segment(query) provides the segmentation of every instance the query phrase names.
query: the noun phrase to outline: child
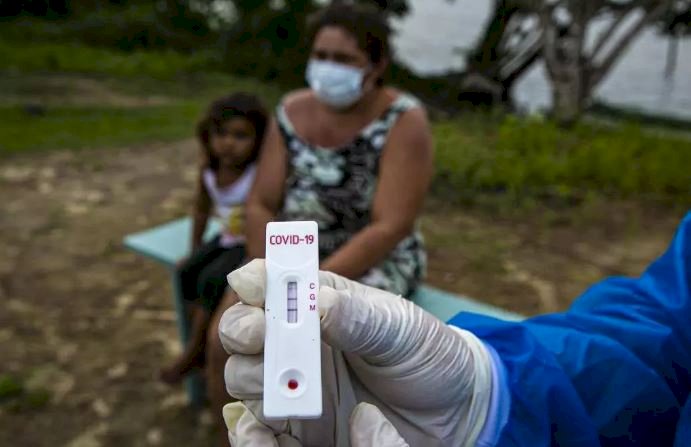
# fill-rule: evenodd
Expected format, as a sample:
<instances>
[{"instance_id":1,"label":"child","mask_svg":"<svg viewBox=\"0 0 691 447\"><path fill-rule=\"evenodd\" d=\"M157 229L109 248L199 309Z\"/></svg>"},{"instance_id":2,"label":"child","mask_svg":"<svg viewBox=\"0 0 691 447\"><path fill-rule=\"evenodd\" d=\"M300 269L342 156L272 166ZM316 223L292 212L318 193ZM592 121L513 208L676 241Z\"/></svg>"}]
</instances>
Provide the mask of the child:
<instances>
[{"instance_id":1,"label":"child","mask_svg":"<svg viewBox=\"0 0 691 447\"><path fill-rule=\"evenodd\" d=\"M160 379L169 384L177 383L192 369L203 364L206 335L211 317L226 290L226 275L238 267L245 257L244 234L244 203L254 179L256 161L267 123L267 112L255 95L236 93L214 101L197 127L197 136L201 146L203 159L199 177L192 236L192 255L179 263L180 284L184 298L194 303L191 314L192 327L189 341L180 357L171 365L160 372ZM222 223L222 233L206 243L201 242L212 210Z\"/></svg>"}]
</instances>

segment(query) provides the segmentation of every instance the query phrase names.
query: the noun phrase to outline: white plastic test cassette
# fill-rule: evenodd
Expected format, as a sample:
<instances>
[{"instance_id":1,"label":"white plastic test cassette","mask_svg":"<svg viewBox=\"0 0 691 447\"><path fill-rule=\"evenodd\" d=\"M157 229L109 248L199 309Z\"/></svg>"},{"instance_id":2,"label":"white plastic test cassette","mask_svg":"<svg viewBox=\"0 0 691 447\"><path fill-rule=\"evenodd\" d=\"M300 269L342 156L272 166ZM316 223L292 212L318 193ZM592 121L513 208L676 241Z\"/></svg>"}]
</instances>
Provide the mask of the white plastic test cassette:
<instances>
[{"instance_id":1,"label":"white plastic test cassette","mask_svg":"<svg viewBox=\"0 0 691 447\"><path fill-rule=\"evenodd\" d=\"M267 276L265 310L266 322L264 365L263 411L266 419L289 418L316 418L322 415L322 401L319 316L317 307L319 254L318 249L318 228L316 222L311 221L297 222L271 222L266 227L266 270Z\"/></svg>"}]
</instances>

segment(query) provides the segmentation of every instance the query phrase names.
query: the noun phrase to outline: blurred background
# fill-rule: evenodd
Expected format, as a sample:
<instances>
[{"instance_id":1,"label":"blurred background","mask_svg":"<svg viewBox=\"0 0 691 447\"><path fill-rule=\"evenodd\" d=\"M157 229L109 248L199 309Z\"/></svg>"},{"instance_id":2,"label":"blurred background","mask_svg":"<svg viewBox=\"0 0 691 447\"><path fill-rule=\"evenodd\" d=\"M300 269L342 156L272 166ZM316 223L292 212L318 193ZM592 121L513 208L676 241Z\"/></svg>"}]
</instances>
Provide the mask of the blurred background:
<instances>
[{"instance_id":1,"label":"blurred background","mask_svg":"<svg viewBox=\"0 0 691 447\"><path fill-rule=\"evenodd\" d=\"M0 445L45 446L101 446L212 445L210 413L189 409L183 388L164 387L153 376L180 350L166 269L122 248L123 236L186 215L191 207L197 160L194 126L206 104L219 95L240 89L260 94L272 107L287 89L302 85L306 59L305 18L325 1L201 0L0 0L0 353ZM590 284L608 275L636 275L662 251L691 201L691 1L423 0L361 1L377 5L391 15L397 56L389 75L392 83L421 97L430 108L436 149L436 175L422 221L430 258L428 284L528 315L562 310Z\"/></svg>"}]
</instances>

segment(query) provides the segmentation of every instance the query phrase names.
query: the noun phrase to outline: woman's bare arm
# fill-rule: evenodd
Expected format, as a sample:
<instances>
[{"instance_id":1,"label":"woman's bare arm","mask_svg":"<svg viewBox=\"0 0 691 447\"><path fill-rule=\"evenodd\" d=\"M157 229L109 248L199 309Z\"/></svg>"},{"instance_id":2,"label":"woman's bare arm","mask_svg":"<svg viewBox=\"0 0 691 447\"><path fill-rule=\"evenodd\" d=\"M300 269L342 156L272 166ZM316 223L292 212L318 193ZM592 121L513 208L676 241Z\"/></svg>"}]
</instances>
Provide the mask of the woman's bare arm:
<instances>
[{"instance_id":1,"label":"woman's bare arm","mask_svg":"<svg viewBox=\"0 0 691 447\"><path fill-rule=\"evenodd\" d=\"M321 268L352 278L358 278L385 259L398 243L412 232L417 217L421 210L429 187L433 172L433 147L430 127L424 110L417 108L404 113L392 129L380 160L379 176L372 209L372 222L323 262Z\"/></svg>"},{"instance_id":2,"label":"woman's bare arm","mask_svg":"<svg viewBox=\"0 0 691 447\"><path fill-rule=\"evenodd\" d=\"M286 173L286 150L276 121L272 120L268 128L260 157L254 184L249 194L246 206L246 222L247 254L248 258L264 257L265 247L265 225L272 220L278 212L282 203Z\"/></svg>"}]
</instances>

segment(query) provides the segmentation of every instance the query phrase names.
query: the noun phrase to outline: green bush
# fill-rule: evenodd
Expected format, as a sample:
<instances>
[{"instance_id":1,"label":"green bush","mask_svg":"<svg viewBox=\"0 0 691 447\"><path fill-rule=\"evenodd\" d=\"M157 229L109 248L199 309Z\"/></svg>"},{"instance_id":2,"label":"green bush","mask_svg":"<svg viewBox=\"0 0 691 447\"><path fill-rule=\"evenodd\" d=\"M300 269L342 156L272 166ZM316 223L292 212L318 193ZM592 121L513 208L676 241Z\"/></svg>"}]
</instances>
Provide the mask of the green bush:
<instances>
[{"instance_id":1,"label":"green bush","mask_svg":"<svg viewBox=\"0 0 691 447\"><path fill-rule=\"evenodd\" d=\"M147 49L172 49L186 52L210 47L218 36L211 30L204 15L189 9L178 2L164 0L163 2L131 2L121 5L110 5L96 9L82 6L64 17L51 19L22 16L5 18L2 22L4 38L20 42L32 41L37 42L72 42L127 51Z\"/></svg>"},{"instance_id":2,"label":"green bush","mask_svg":"<svg viewBox=\"0 0 691 447\"><path fill-rule=\"evenodd\" d=\"M28 150L63 148L109 147L143 143L149 141L168 141L192 137L193 127L200 113L200 105L195 103L180 103L172 105L131 108L78 107L47 107L44 116L30 116L21 107L0 107L0 120L3 124L0 128L0 156Z\"/></svg>"},{"instance_id":3,"label":"green bush","mask_svg":"<svg viewBox=\"0 0 691 447\"><path fill-rule=\"evenodd\" d=\"M16 44L10 41L0 40L0 58L3 62L3 70L19 72L53 71L107 74L113 76L149 76L161 79L170 79L182 73L208 70L216 62L211 54L200 52L193 55L186 55L172 51L137 51L128 53L85 46L80 44L71 44L43 42Z\"/></svg>"},{"instance_id":4,"label":"green bush","mask_svg":"<svg viewBox=\"0 0 691 447\"><path fill-rule=\"evenodd\" d=\"M624 197L641 196L668 196L688 201L691 190L691 142L688 138L658 135L642 130L638 125L630 124L606 128L583 123L570 130L560 128L551 122L534 118L525 119L509 116L499 126L495 137L485 135L491 124L478 125L477 118L468 122L442 122L435 125L439 181L465 197L481 192L494 191L506 192L520 196L548 196L581 197L591 191Z\"/></svg>"},{"instance_id":5,"label":"green bush","mask_svg":"<svg viewBox=\"0 0 691 447\"><path fill-rule=\"evenodd\" d=\"M0 377L0 402L12 398L16 397L20 395L24 392L24 387L20 380L13 376L6 374L2 374Z\"/></svg>"}]
</instances>

